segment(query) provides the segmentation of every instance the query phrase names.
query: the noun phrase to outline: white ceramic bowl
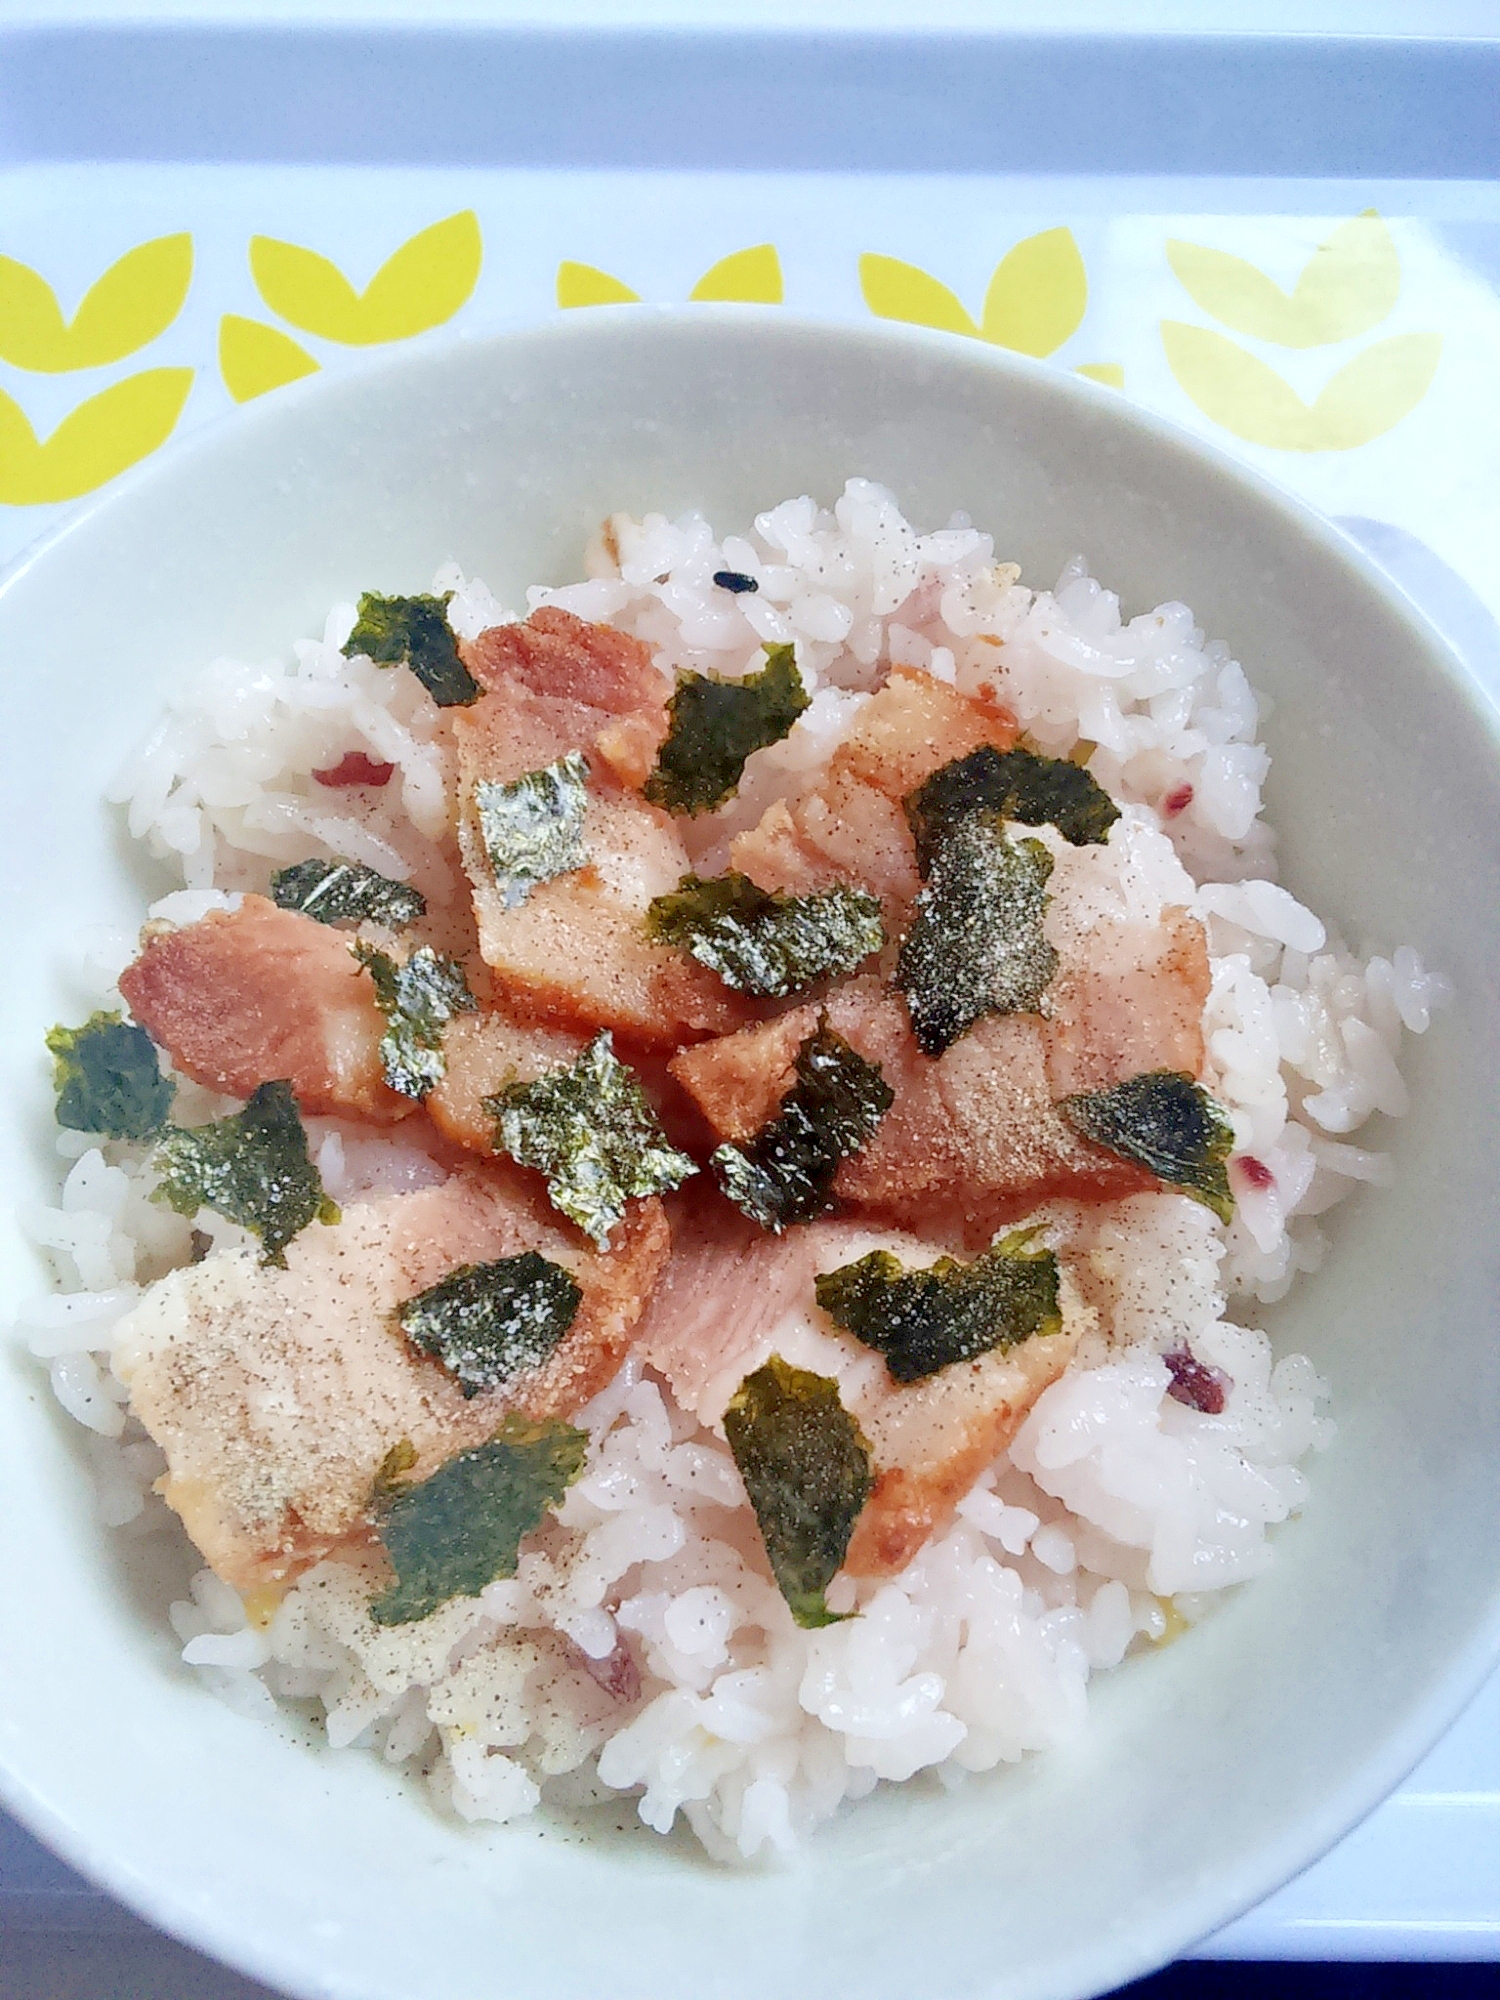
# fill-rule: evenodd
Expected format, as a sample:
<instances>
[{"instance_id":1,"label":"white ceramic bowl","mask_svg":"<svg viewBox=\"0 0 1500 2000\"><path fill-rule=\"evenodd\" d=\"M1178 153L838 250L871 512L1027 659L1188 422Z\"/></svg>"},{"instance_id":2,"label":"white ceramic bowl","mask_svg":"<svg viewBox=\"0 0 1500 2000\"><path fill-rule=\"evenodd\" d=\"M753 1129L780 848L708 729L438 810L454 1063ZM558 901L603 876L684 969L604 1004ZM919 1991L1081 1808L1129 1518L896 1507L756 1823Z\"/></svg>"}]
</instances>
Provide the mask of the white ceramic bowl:
<instances>
[{"instance_id":1,"label":"white ceramic bowl","mask_svg":"<svg viewBox=\"0 0 1500 2000\"><path fill-rule=\"evenodd\" d=\"M1182 597L1274 699L1270 801L1290 882L1359 944L1409 940L1455 981L1456 1003L1411 1054L1412 1115L1389 1134L1400 1178L1339 1212L1335 1256L1271 1320L1335 1382L1339 1440L1318 1464L1306 1514L1278 1535L1276 1567L1175 1645L1095 1683L1091 1726L1078 1743L944 1796L934 1787L887 1788L824 1831L796 1869L735 1875L640 1831L581 1841L527 1825L481 1832L442 1823L376 1761L276 1735L223 1709L178 1666L163 1609L182 1572L93 1524L79 1439L24 1356L0 1368L0 1785L7 1803L72 1861L157 1923L293 1994L356 2000L773 2000L808 1991L886 1999L1080 1995L1137 1975L1234 1916L1314 1857L1400 1778L1480 1682L1500 1635L1500 1346L1495 1339L1500 1171L1500 755L1495 724L1436 641L1334 530L1107 392L943 336L803 325L774 311L592 312L540 331L451 346L271 398L122 485L13 570L0 590L0 653L8 689L0 831L5 887L3 1183L7 1207L40 1197L53 1166L41 1032L69 1003L49 974L76 925L137 920L142 888L101 788L178 678L215 654L275 655L360 588L422 589L447 556L515 602L525 581L576 575L585 534L607 511L700 507L726 526L792 491L833 498L849 473L885 480L926 524L962 506L1043 583L1079 548L1132 610ZM34 1291L39 1274L6 1220L3 1295Z\"/></svg>"}]
</instances>

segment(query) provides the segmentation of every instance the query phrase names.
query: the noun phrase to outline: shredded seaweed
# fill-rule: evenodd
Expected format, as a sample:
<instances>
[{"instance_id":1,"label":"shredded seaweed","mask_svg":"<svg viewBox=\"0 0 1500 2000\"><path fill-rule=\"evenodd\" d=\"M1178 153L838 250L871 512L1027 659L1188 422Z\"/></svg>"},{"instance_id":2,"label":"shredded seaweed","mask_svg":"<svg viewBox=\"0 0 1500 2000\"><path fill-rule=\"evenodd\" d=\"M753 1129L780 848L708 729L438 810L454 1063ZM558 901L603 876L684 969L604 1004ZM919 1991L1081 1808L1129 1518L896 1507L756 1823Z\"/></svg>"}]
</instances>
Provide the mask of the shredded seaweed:
<instances>
[{"instance_id":1,"label":"shredded seaweed","mask_svg":"<svg viewBox=\"0 0 1500 2000\"><path fill-rule=\"evenodd\" d=\"M902 1385L921 1380L957 1362L971 1361L995 1349L1007 1351L1033 1336L1055 1334L1063 1328L1058 1299L1059 1277L1055 1254L1035 1241L1039 1231L1031 1228L1011 1232L970 1264L947 1256L928 1267L908 1271L890 1251L877 1251L815 1279L817 1303L835 1324L884 1356L890 1376Z\"/></svg>"},{"instance_id":2,"label":"shredded seaweed","mask_svg":"<svg viewBox=\"0 0 1500 2000\"><path fill-rule=\"evenodd\" d=\"M1226 1163L1233 1145L1233 1129L1222 1108L1187 1074L1168 1069L1141 1073L1109 1089L1066 1097L1058 1106L1064 1118L1082 1136L1116 1156L1143 1166L1161 1182L1180 1188L1227 1223L1234 1210Z\"/></svg>"},{"instance_id":3,"label":"shredded seaweed","mask_svg":"<svg viewBox=\"0 0 1500 2000\"><path fill-rule=\"evenodd\" d=\"M497 1149L546 1176L552 1203L603 1249L613 1229L623 1218L628 1201L657 1194L679 1185L698 1170L690 1157L670 1146L634 1072L614 1055L611 1033L598 1034L571 1066L548 1072L532 1083L513 1083L483 1103L497 1122Z\"/></svg>"},{"instance_id":4,"label":"shredded seaweed","mask_svg":"<svg viewBox=\"0 0 1500 2000\"><path fill-rule=\"evenodd\" d=\"M494 1388L546 1363L565 1335L577 1314L583 1293L570 1273L533 1250L491 1262L461 1266L398 1308L398 1322L417 1350L440 1361L458 1382L466 1398Z\"/></svg>"},{"instance_id":5,"label":"shredded seaweed","mask_svg":"<svg viewBox=\"0 0 1500 2000\"><path fill-rule=\"evenodd\" d=\"M938 1057L987 1013L1036 1012L1057 967L1057 954L1044 935L1043 921L1050 899L1044 888L1055 864L1045 845L1032 839L1009 841L997 814L977 811L958 819L932 855L927 884L917 897L913 922L899 953L895 983L905 993L914 1036L926 1055Z\"/></svg>"},{"instance_id":6,"label":"shredded seaweed","mask_svg":"<svg viewBox=\"0 0 1500 2000\"><path fill-rule=\"evenodd\" d=\"M260 1237L263 1263L285 1267L285 1248L310 1222L337 1223L340 1210L325 1194L288 1081L262 1083L241 1112L198 1128L173 1128L162 1137L152 1158L160 1178L154 1196L188 1218L206 1205Z\"/></svg>"},{"instance_id":7,"label":"shredded seaweed","mask_svg":"<svg viewBox=\"0 0 1500 2000\"><path fill-rule=\"evenodd\" d=\"M439 707L473 704L484 690L463 664L445 611L453 593L393 598L366 591L359 599L357 621L342 650L346 657L364 655L380 666L408 666Z\"/></svg>"},{"instance_id":8,"label":"shredded seaweed","mask_svg":"<svg viewBox=\"0 0 1500 2000\"><path fill-rule=\"evenodd\" d=\"M177 1085L162 1075L157 1050L144 1029L125 1022L118 1012L97 1011L77 1029L56 1025L46 1034L46 1046L53 1058L57 1124L65 1128L122 1140L143 1141L154 1137L165 1127Z\"/></svg>"},{"instance_id":9,"label":"shredded seaweed","mask_svg":"<svg viewBox=\"0 0 1500 2000\"><path fill-rule=\"evenodd\" d=\"M783 998L825 976L848 973L886 941L878 897L844 886L800 897L766 892L740 873L731 872L708 881L691 874L683 878L677 890L652 900L647 913L647 932L661 942L687 951L732 988L758 996Z\"/></svg>"},{"instance_id":10,"label":"shredded seaweed","mask_svg":"<svg viewBox=\"0 0 1500 2000\"><path fill-rule=\"evenodd\" d=\"M426 946L417 947L403 963L363 940L355 940L350 951L371 974L378 1003L388 1022L380 1047L386 1083L400 1094L421 1101L446 1075L446 1061L442 1048L443 1031L456 1013L476 1011L477 1005L458 962Z\"/></svg>"},{"instance_id":11,"label":"shredded seaweed","mask_svg":"<svg viewBox=\"0 0 1500 2000\"><path fill-rule=\"evenodd\" d=\"M370 1604L374 1623L389 1627L423 1619L454 1598L477 1596L492 1580L515 1575L521 1543L559 1503L584 1466L589 1434L562 1421L534 1422L512 1413L491 1441L455 1456L420 1483L407 1483L402 1476L413 1460L399 1445L386 1457L371 1496L371 1516L395 1571L396 1582Z\"/></svg>"},{"instance_id":12,"label":"shredded seaweed","mask_svg":"<svg viewBox=\"0 0 1500 2000\"><path fill-rule=\"evenodd\" d=\"M763 1228L779 1233L788 1225L816 1218L835 1207L831 1186L841 1161L857 1152L871 1136L895 1098L878 1065L867 1061L829 1027L825 1016L815 1033L803 1042L795 1059L796 1083L782 1099L777 1114L743 1147L723 1143L711 1157L724 1194Z\"/></svg>"},{"instance_id":13,"label":"shredded seaweed","mask_svg":"<svg viewBox=\"0 0 1500 2000\"><path fill-rule=\"evenodd\" d=\"M855 1419L843 1408L837 1382L771 1356L765 1365L744 1379L725 1411L724 1429L755 1514L775 1581L799 1626L810 1630L838 1622L843 1615L828 1611L825 1592L844 1560L852 1533L873 1487L870 1448Z\"/></svg>"},{"instance_id":14,"label":"shredded seaweed","mask_svg":"<svg viewBox=\"0 0 1500 2000\"><path fill-rule=\"evenodd\" d=\"M670 731L643 789L648 800L677 815L694 815L714 809L735 791L750 754L784 738L811 701L795 663L793 645L766 647L767 663L759 673L734 680L693 673L680 673L670 705Z\"/></svg>"},{"instance_id":15,"label":"shredded seaweed","mask_svg":"<svg viewBox=\"0 0 1500 2000\"><path fill-rule=\"evenodd\" d=\"M1104 843L1120 814L1118 806L1091 775L1070 759L1050 759L1018 745L1003 753L988 744L938 770L905 800L905 812L916 842L919 866L925 875L944 838L967 816L980 811L1032 826L1050 823L1073 845Z\"/></svg>"},{"instance_id":16,"label":"shredded seaweed","mask_svg":"<svg viewBox=\"0 0 1500 2000\"><path fill-rule=\"evenodd\" d=\"M714 585L733 594L756 593L759 588L757 578L745 573L725 569L713 573L712 580Z\"/></svg>"},{"instance_id":17,"label":"shredded seaweed","mask_svg":"<svg viewBox=\"0 0 1500 2000\"><path fill-rule=\"evenodd\" d=\"M392 931L404 929L426 913L426 898L414 887L393 880L368 867L343 859L321 860L313 858L274 872L271 879L272 900L282 909L304 913L328 925L373 921Z\"/></svg>"},{"instance_id":18,"label":"shredded seaweed","mask_svg":"<svg viewBox=\"0 0 1500 2000\"><path fill-rule=\"evenodd\" d=\"M525 774L512 782L481 781L474 786L475 807L482 839L505 909L517 907L537 884L585 865L590 857L582 835L587 805L588 762L576 750L549 766Z\"/></svg>"}]
</instances>

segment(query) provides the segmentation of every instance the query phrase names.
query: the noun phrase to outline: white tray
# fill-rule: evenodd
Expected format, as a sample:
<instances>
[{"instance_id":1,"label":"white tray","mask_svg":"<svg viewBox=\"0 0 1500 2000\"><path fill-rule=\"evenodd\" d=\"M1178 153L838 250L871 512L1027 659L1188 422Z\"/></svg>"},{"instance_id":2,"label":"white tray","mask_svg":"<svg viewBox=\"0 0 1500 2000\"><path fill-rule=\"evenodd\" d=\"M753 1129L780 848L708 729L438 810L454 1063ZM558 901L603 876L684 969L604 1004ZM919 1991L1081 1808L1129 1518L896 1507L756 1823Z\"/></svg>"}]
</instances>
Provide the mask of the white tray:
<instances>
[{"instance_id":1,"label":"white tray","mask_svg":"<svg viewBox=\"0 0 1500 2000\"><path fill-rule=\"evenodd\" d=\"M111 472L298 370L337 370L384 338L435 339L548 317L563 298L761 296L832 319L935 310L982 338L986 291L1007 253L1041 235L1032 276L998 299L1014 306L1042 269L1049 311L989 323L1071 367L1114 371L1124 394L1213 440L1344 522L1444 631L1500 704L1500 395L1500 44L1482 42L1067 37L771 31L325 29L6 25L0 0L0 255L31 268L71 314L102 274L139 245L185 236L132 265L72 334L17 331L18 274L0 269L0 561L99 489ZM1202 1948L1203 1956L1252 1958L1500 1958L1500 1678L1406 1785L1323 1862ZM146 1934L0 1816L0 1933L49 1932L59 1965L74 1939ZM456 216L397 291L429 329L408 333L278 243L326 256L357 290L412 236ZM1268 308L1265 287L1202 252L1238 256L1287 288L1340 226L1341 305ZM50 1990L29 1972L17 2000ZM1346 226L1373 207L1386 225Z\"/></svg>"}]
</instances>

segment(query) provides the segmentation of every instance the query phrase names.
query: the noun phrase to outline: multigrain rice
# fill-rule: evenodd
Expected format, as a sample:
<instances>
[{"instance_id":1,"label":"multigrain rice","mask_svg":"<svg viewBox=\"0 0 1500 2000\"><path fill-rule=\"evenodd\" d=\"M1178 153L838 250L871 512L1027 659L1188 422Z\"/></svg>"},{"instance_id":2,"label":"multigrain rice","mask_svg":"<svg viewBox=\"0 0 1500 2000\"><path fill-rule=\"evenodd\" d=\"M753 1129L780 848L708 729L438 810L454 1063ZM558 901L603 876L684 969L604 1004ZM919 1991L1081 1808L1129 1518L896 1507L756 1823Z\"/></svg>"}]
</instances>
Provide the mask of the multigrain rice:
<instances>
[{"instance_id":1,"label":"multigrain rice","mask_svg":"<svg viewBox=\"0 0 1500 2000\"><path fill-rule=\"evenodd\" d=\"M862 1615L819 1631L799 1630L774 1587L729 1449L634 1361L578 1420L593 1434L587 1470L524 1552L518 1575L412 1625L378 1628L368 1614L374 1571L327 1559L279 1599L237 1593L202 1569L170 1614L187 1664L245 1714L272 1717L278 1702L313 1703L334 1747L363 1746L422 1776L439 1807L492 1822L631 1792L644 1822L664 1833L681 1813L713 1856L739 1860L785 1854L846 1800L927 1769L947 1783L1062 1741L1084 1724L1089 1675L1174 1632L1272 1560L1268 1530L1296 1511L1308 1491L1300 1462L1333 1436L1317 1371L1238 1318L1279 1297L1326 1253L1321 1216L1361 1183L1389 1180L1387 1156L1353 1139L1373 1114L1403 1115L1402 1037L1425 1030L1446 989L1409 947L1361 958L1276 881L1275 840L1261 813L1262 709L1241 666L1176 603L1122 620L1118 600L1075 558L1050 591L1032 591L965 518L920 534L881 487L851 479L832 513L795 497L720 542L702 517L611 519L590 548L587 581L527 594L640 636L665 666L734 677L759 668L765 644L792 643L813 702L785 740L753 755L729 805L683 827L699 873L723 870L729 844L778 794L812 782L891 663L1007 705L1040 751L1078 755L1116 798L1158 900L1180 876L1211 941L1206 1082L1235 1124L1232 1224L1175 1194L1144 1194L1103 1209L1055 1202L1036 1217L1074 1258L1111 1333L1041 1396L1011 1446L961 1503L956 1520L897 1578L832 1586L830 1607ZM343 855L418 887L439 912L467 893L442 846L449 810L435 708L412 676L342 656L355 611L345 604L285 662L212 664L184 688L111 789L135 836L183 877L149 915L187 923L310 853ZM143 1149L61 1133L62 1195L26 1219L59 1284L21 1314L22 1330L67 1412L86 1427L101 1520L124 1534L177 1530L151 1488L165 1461L131 1416L110 1363L114 1329L152 1279L194 1255L193 1224L153 1202ZM309 1118L317 1165L334 1199L428 1185L442 1170L410 1139ZM506 616L484 585L449 566L434 580L462 637ZM103 932L87 937L73 979L106 1005L135 941ZM1189 1346L1229 1387L1212 1415L1173 1398L1171 1357ZM353 751L396 767L392 783L352 799L312 778ZM232 1108L184 1081L187 1116ZM213 1248L247 1239L232 1224L200 1216ZM726 570L757 587L716 588Z\"/></svg>"}]
</instances>

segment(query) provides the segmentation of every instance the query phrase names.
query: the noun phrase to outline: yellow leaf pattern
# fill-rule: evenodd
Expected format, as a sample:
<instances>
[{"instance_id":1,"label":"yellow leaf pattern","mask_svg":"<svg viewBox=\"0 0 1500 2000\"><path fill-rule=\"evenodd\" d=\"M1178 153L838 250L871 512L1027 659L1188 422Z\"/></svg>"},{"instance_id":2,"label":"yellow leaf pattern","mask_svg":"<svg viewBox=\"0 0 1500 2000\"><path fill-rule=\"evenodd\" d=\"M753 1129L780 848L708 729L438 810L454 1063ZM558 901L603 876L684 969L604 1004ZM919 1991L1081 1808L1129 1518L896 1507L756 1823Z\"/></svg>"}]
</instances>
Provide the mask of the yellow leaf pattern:
<instances>
[{"instance_id":1,"label":"yellow leaf pattern","mask_svg":"<svg viewBox=\"0 0 1500 2000\"><path fill-rule=\"evenodd\" d=\"M138 351L165 331L181 311L192 275L192 237L184 233L157 238L137 246L112 264L86 293L71 322L65 320L51 286L30 266L8 257L0 257L0 359L33 372L58 373L110 364Z\"/></svg>"},{"instance_id":2,"label":"yellow leaf pattern","mask_svg":"<svg viewBox=\"0 0 1500 2000\"><path fill-rule=\"evenodd\" d=\"M980 338L980 329L955 294L921 268L897 259L869 252L860 258L861 288L869 309L880 317Z\"/></svg>"},{"instance_id":3,"label":"yellow leaf pattern","mask_svg":"<svg viewBox=\"0 0 1500 2000\"><path fill-rule=\"evenodd\" d=\"M360 294L331 260L301 246L258 235L250 241L250 264L255 283L266 306L300 330L348 346L374 345L411 337L450 320L471 295L480 273L482 246L477 216L469 209L419 232L393 252Z\"/></svg>"},{"instance_id":4,"label":"yellow leaf pattern","mask_svg":"<svg viewBox=\"0 0 1500 2000\"><path fill-rule=\"evenodd\" d=\"M1062 226L1035 235L1016 245L995 268L987 291L981 324L982 337L994 344L1037 358L1048 356L1062 346L1080 325L1087 305L1087 282L1082 259L1071 231Z\"/></svg>"},{"instance_id":5,"label":"yellow leaf pattern","mask_svg":"<svg viewBox=\"0 0 1500 2000\"><path fill-rule=\"evenodd\" d=\"M730 254L711 266L688 293L690 302L782 303L783 283L779 257L774 244L764 243ZM641 295L615 276L594 266L565 260L559 264L556 280L556 303L563 308L640 302Z\"/></svg>"},{"instance_id":6,"label":"yellow leaf pattern","mask_svg":"<svg viewBox=\"0 0 1500 2000\"><path fill-rule=\"evenodd\" d=\"M289 336L259 321L233 314L225 314L220 321L218 355L221 375L232 398L241 403L317 371L320 364Z\"/></svg>"},{"instance_id":7,"label":"yellow leaf pattern","mask_svg":"<svg viewBox=\"0 0 1500 2000\"><path fill-rule=\"evenodd\" d=\"M1426 332L1401 335L1376 343L1338 370L1310 405L1271 367L1214 330L1167 320L1161 329L1168 362L1175 379L1205 415L1247 442L1300 452L1352 449L1385 433L1410 412L1429 388L1441 352L1441 335Z\"/></svg>"},{"instance_id":8,"label":"yellow leaf pattern","mask_svg":"<svg viewBox=\"0 0 1500 2000\"><path fill-rule=\"evenodd\" d=\"M1053 354L1078 328L1087 305L1087 282L1083 262L1071 230L1061 226L1029 237L1013 247L995 268L988 285L981 321L976 323L958 296L920 267L893 258L868 252L860 258L861 287L868 307L878 316L974 337L1038 358Z\"/></svg>"},{"instance_id":9,"label":"yellow leaf pattern","mask_svg":"<svg viewBox=\"0 0 1500 2000\"><path fill-rule=\"evenodd\" d=\"M1391 337L1365 349L1333 376L1312 405L1319 437L1318 449L1349 450L1378 437L1406 416L1426 394L1436 371L1443 343L1440 333L1425 331Z\"/></svg>"},{"instance_id":10,"label":"yellow leaf pattern","mask_svg":"<svg viewBox=\"0 0 1500 2000\"><path fill-rule=\"evenodd\" d=\"M242 404L330 365L286 329L352 349L403 340L447 322L472 299L484 257L478 216L466 209L417 232L393 251L361 293L333 259L303 245L257 234L249 242L250 270L261 298L282 325L224 310L217 317L217 369L229 398ZM1159 328L1173 380L1207 418L1245 442L1291 452L1348 451L1379 437L1404 418L1428 391L1441 353L1442 336L1429 330L1380 339L1334 371L1310 402L1259 355L1212 327L1164 319ZM1196 305L1234 334L1284 348L1312 349L1368 335L1397 305L1402 279L1396 244L1382 217L1371 208L1328 231L1288 290L1249 260L1207 245L1172 238L1165 246L1170 269ZM158 339L181 315L194 275L194 239L182 231L137 244L101 273L68 320L48 279L18 258L0 255L0 364L42 375L113 366ZM858 259L859 288L870 312L1041 358L1058 354L1078 332L1089 304L1088 277L1072 230L1058 225L1015 242L991 273L977 316L956 292L919 265L872 252ZM163 443L177 424L195 375L192 366L138 371L77 405L43 442L17 401L0 390L0 504L25 506L67 500L95 489ZM782 304L786 288L777 245L762 241L723 256L703 271L688 299ZM640 302L641 294L604 268L565 259L556 266L556 303L563 308ZM1118 362L1075 363L1073 372L1122 391L1126 373Z\"/></svg>"},{"instance_id":11,"label":"yellow leaf pattern","mask_svg":"<svg viewBox=\"0 0 1500 2000\"><path fill-rule=\"evenodd\" d=\"M1167 254L1173 272L1199 307L1236 332L1290 348L1309 348L1355 337L1378 325L1396 305L1401 279L1399 259L1388 229L1375 210L1368 210L1337 227L1313 252L1289 295L1256 265L1221 251L1175 239L1168 241Z\"/></svg>"},{"instance_id":12,"label":"yellow leaf pattern","mask_svg":"<svg viewBox=\"0 0 1500 2000\"><path fill-rule=\"evenodd\" d=\"M688 294L692 302L733 302L779 304L783 299L783 279L778 254L773 244L765 243L729 255L712 266Z\"/></svg>"},{"instance_id":13,"label":"yellow leaf pattern","mask_svg":"<svg viewBox=\"0 0 1500 2000\"><path fill-rule=\"evenodd\" d=\"M177 423L195 374L190 368L161 368L130 375L76 407L45 442L39 442L24 412L12 398L0 391L0 504L35 504L73 499L98 488L163 444Z\"/></svg>"},{"instance_id":14,"label":"yellow leaf pattern","mask_svg":"<svg viewBox=\"0 0 1500 2000\"><path fill-rule=\"evenodd\" d=\"M597 305L640 302L640 295L608 273L590 265L565 260L559 265L556 282L556 297L559 308L571 308Z\"/></svg>"}]
</instances>

